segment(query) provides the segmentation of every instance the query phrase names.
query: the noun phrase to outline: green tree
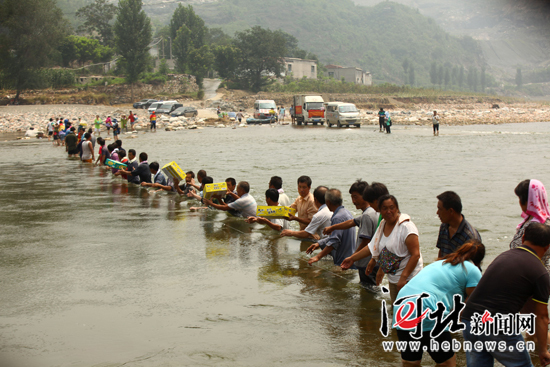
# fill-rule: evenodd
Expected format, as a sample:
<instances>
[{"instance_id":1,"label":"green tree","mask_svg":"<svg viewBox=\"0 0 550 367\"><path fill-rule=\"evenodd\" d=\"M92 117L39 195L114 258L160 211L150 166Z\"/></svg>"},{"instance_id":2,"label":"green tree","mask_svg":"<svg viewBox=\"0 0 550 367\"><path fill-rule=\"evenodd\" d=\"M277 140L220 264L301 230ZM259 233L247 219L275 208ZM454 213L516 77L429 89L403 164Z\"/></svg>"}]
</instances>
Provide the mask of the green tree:
<instances>
[{"instance_id":1,"label":"green tree","mask_svg":"<svg viewBox=\"0 0 550 367\"><path fill-rule=\"evenodd\" d=\"M202 47L193 49L189 55L189 65L191 73L196 77L196 81L200 89L202 89L203 83L204 78L210 69L211 69L214 62L214 56L207 45L203 45Z\"/></svg>"},{"instance_id":2,"label":"green tree","mask_svg":"<svg viewBox=\"0 0 550 367\"><path fill-rule=\"evenodd\" d=\"M409 85L414 86L415 84L415 72L414 65L411 64L409 67L409 71L408 75L409 79Z\"/></svg>"},{"instance_id":3,"label":"green tree","mask_svg":"<svg viewBox=\"0 0 550 367\"><path fill-rule=\"evenodd\" d=\"M189 54L193 49L193 45L190 38L191 31L187 26L183 25L177 30L177 35L173 41L172 47L173 49L173 54L176 59L176 68L179 72L184 73L187 71L188 58Z\"/></svg>"},{"instance_id":4,"label":"green tree","mask_svg":"<svg viewBox=\"0 0 550 367\"><path fill-rule=\"evenodd\" d=\"M283 64L280 62L286 53L286 39L282 36L280 32L276 32L256 26L250 29L236 33L235 44L237 48L241 51L242 61L239 66L238 75L242 77L248 84L253 91L258 91L270 81L266 76L267 74L280 75L283 70Z\"/></svg>"},{"instance_id":5,"label":"green tree","mask_svg":"<svg viewBox=\"0 0 550 367\"><path fill-rule=\"evenodd\" d=\"M180 3L174 12L170 22L170 35L173 41L175 40L181 27L185 25L190 31L189 35L190 41L194 48L199 48L204 45L207 33L207 29L202 18L195 14L193 7L190 4L186 7Z\"/></svg>"},{"instance_id":6,"label":"green tree","mask_svg":"<svg viewBox=\"0 0 550 367\"><path fill-rule=\"evenodd\" d=\"M477 91L478 83L479 83L477 69L475 66L471 66L468 71L467 81L468 83L469 89L473 91Z\"/></svg>"},{"instance_id":7,"label":"green tree","mask_svg":"<svg viewBox=\"0 0 550 367\"><path fill-rule=\"evenodd\" d=\"M437 74L438 76L437 69L437 65L435 61L431 64L429 75L430 73L430 82L434 85L438 84L437 83Z\"/></svg>"},{"instance_id":8,"label":"green tree","mask_svg":"<svg viewBox=\"0 0 550 367\"><path fill-rule=\"evenodd\" d=\"M234 79L236 76L236 72L241 62L240 51L239 49L232 45L228 45L226 46L222 45L218 46L214 49L214 68L222 78L227 79Z\"/></svg>"},{"instance_id":9,"label":"green tree","mask_svg":"<svg viewBox=\"0 0 550 367\"><path fill-rule=\"evenodd\" d=\"M74 61L78 61L81 66L88 61L97 62L104 62L110 60L113 53L112 49L106 46L101 45L99 41L95 39L91 39L74 35L70 35L64 39L60 47L59 48L61 55L63 66L69 66Z\"/></svg>"},{"instance_id":10,"label":"green tree","mask_svg":"<svg viewBox=\"0 0 550 367\"><path fill-rule=\"evenodd\" d=\"M152 39L152 33L150 20L142 9L142 0L120 0L117 9L117 17L114 26L116 49L122 60L122 64L127 82L134 84L138 79L140 74L147 69L149 45Z\"/></svg>"},{"instance_id":11,"label":"green tree","mask_svg":"<svg viewBox=\"0 0 550 367\"><path fill-rule=\"evenodd\" d=\"M515 81L518 88L522 88L523 84L522 72L521 68L517 68L516 73Z\"/></svg>"},{"instance_id":12,"label":"green tree","mask_svg":"<svg viewBox=\"0 0 550 367\"><path fill-rule=\"evenodd\" d=\"M79 33L84 33L99 39L102 45L114 46L114 36L112 23L116 10L116 6L104 0L95 0L94 2L81 8L76 12L76 16L84 20L84 22L78 29Z\"/></svg>"},{"instance_id":13,"label":"green tree","mask_svg":"<svg viewBox=\"0 0 550 367\"><path fill-rule=\"evenodd\" d=\"M463 66L461 64L458 74L458 84L460 88L462 88L464 84L464 75L465 71Z\"/></svg>"},{"instance_id":14,"label":"green tree","mask_svg":"<svg viewBox=\"0 0 550 367\"><path fill-rule=\"evenodd\" d=\"M214 46L227 46L231 44L232 43L232 39L230 36L223 32L224 31L220 28L209 28L206 35L206 44L208 44L211 48Z\"/></svg>"},{"instance_id":15,"label":"green tree","mask_svg":"<svg viewBox=\"0 0 550 367\"><path fill-rule=\"evenodd\" d=\"M453 85L457 85L458 81L458 76L459 70L458 66L454 66L452 69L451 78L451 84Z\"/></svg>"},{"instance_id":16,"label":"green tree","mask_svg":"<svg viewBox=\"0 0 550 367\"><path fill-rule=\"evenodd\" d=\"M451 71L447 68L445 68L445 72L444 79L445 89L448 89L451 79L450 72Z\"/></svg>"},{"instance_id":17,"label":"green tree","mask_svg":"<svg viewBox=\"0 0 550 367\"><path fill-rule=\"evenodd\" d=\"M167 64L166 59L162 58L164 59L161 59L158 72L159 72L159 74L165 75L169 73L170 71L170 70Z\"/></svg>"},{"instance_id":18,"label":"green tree","mask_svg":"<svg viewBox=\"0 0 550 367\"><path fill-rule=\"evenodd\" d=\"M442 85L444 80L444 72L443 65L440 65L438 69L437 76L437 83L440 87L440 89Z\"/></svg>"},{"instance_id":19,"label":"green tree","mask_svg":"<svg viewBox=\"0 0 550 367\"><path fill-rule=\"evenodd\" d=\"M54 50L56 50L63 37L62 27L59 26L59 21L63 16L61 11L56 5L55 0L0 0L0 71L4 76L4 82L16 90L15 101L19 99L21 91L31 86L38 70L47 65Z\"/></svg>"}]
</instances>

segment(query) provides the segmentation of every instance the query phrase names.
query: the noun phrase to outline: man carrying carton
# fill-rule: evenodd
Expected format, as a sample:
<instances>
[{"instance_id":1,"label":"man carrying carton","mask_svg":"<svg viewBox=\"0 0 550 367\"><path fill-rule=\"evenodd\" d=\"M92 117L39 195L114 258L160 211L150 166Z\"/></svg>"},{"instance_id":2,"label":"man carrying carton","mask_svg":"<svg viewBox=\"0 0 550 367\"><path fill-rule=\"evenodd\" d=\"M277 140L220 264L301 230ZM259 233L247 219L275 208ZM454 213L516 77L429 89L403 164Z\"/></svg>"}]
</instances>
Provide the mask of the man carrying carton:
<instances>
[{"instance_id":1,"label":"man carrying carton","mask_svg":"<svg viewBox=\"0 0 550 367\"><path fill-rule=\"evenodd\" d=\"M141 186L148 187L155 187L163 189L163 187L167 187L168 186L167 181L165 177L159 168L160 167L158 162L152 162L149 166L150 171L153 176L153 182L151 183L145 182L141 182Z\"/></svg>"},{"instance_id":2,"label":"man carrying carton","mask_svg":"<svg viewBox=\"0 0 550 367\"><path fill-rule=\"evenodd\" d=\"M133 166L129 166L129 168L134 170L130 171L120 169L119 171L130 176L135 177L139 177L139 182L144 183L151 183L151 172L147 160L148 156L145 152L141 152L139 156L140 163L137 168L134 169Z\"/></svg>"},{"instance_id":3,"label":"man carrying carton","mask_svg":"<svg viewBox=\"0 0 550 367\"><path fill-rule=\"evenodd\" d=\"M274 218L270 219L262 217L256 217L252 216L245 221L248 223L258 223L267 225L274 230L279 231L287 229L289 225L288 221L284 219ZM268 189L265 194L266 198L266 202L268 206L280 206L278 201L279 197L279 192L275 189Z\"/></svg>"},{"instance_id":4,"label":"man carrying carton","mask_svg":"<svg viewBox=\"0 0 550 367\"><path fill-rule=\"evenodd\" d=\"M297 210L297 216L291 215L289 216L289 220L295 220L299 222L300 230L304 230L311 221L317 210L315 205L313 196L310 192L312 181L310 177L306 176L302 176L298 178L298 188L299 196L290 207Z\"/></svg>"},{"instance_id":5,"label":"man carrying carton","mask_svg":"<svg viewBox=\"0 0 550 367\"><path fill-rule=\"evenodd\" d=\"M257 204L254 198L249 194L250 188L249 182L244 181L240 181L237 186L237 194L240 198L235 201L228 204L217 204L213 203L211 199L203 199L202 202L207 205L219 210L228 211L232 209L238 212L238 215L245 217L245 218L255 216L256 214Z\"/></svg>"}]
</instances>

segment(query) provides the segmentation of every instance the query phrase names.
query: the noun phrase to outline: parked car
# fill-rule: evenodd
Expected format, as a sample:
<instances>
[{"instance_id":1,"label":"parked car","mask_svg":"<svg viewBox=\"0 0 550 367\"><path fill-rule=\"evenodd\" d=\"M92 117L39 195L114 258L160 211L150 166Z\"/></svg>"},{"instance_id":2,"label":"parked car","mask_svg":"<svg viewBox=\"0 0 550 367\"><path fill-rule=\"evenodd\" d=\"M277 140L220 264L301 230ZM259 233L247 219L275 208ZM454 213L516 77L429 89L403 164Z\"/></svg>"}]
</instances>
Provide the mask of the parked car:
<instances>
[{"instance_id":1,"label":"parked car","mask_svg":"<svg viewBox=\"0 0 550 367\"><path fill-rule=\"evenodd\" d=\"M178 102L174 100L171 100L167 101L160 101L152 103L150 107L148 109L149 114L150 114L154 111L156 111L156 113L161 113L159 110L161 106L165 105L164 104L176 103Z\"/></svg>"},{"instance_id":2,"label":"parked car","mask_svg":"<svg viewBox=\"0 0 550 367\"><path fill-rule=\"evenodd\" d=\"M148 113L151 114L152 112L157 110L164 102L153 102L148 108Z\"/></svg>"},{"instance_id":3,"label":"parked car","mask_svg":"<svg viewBox=\"0 0 550 367\"><path fill-rule=\"evenodd\" d=\"M354 104L350 103L338 102L329 102L325 103L326 109L325 114L328 127L330 127L335 124L339 127L346 126L354 126L359 128L361 124L359 113L359 111Z\"/></svg>"},{"instance_id":4,"label":"parked car","mask_svg":"<svg viewBox=\"0 0 550 367\"><path fill-rule=\"evenodd\" d=\"M180 107L171 112L171 116L174 117L184 116L185 117L195 117L199 114L198 113L197 109L193 107Z\"/></svg>"},{"instance_id":5,"label":"parked car","mask_svg":"<svg viewBox=\"0 0 550 367\"><path fill-rule=\"evenodd\" d=\"M165 101L161 106L157 108L156 113L159 114L169 114L178 108L183 107L183 105L182 104L175 101Z\"/></svg>"},{"instance_id":6,"label":"parked car","mask_svg":"<svg viewBox=\"0 0 550 367\"><path fill-rule=\"evenodd\" d=\"M147 109L153 103L158 101L154 99L144 99L142 100L133 104L133 108L140 109Z\"/></svg>"}]
</instances>

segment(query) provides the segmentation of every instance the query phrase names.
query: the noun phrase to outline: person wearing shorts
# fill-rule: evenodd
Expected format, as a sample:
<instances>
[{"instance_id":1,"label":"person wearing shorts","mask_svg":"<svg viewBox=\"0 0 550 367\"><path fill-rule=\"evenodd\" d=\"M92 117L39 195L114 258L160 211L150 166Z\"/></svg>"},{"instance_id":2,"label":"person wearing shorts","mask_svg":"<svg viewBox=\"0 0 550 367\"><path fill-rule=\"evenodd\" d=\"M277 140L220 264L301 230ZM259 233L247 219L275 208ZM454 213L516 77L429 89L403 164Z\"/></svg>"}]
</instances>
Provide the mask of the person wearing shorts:
<instances>
[{"instance_id":1,"label":"person wearing shorts","mask_svg":"<svg viewBox=\"0 0 550 367\"><path fill-rule=\"evenodd\" d=\"M110 130L112 126L111 117L109 116L106 118L105 125L107 129L107 134L110 135Z\"/></svg>"},{"instance_id":2,"label":"person wearing shorts","mask_svg":"<svg viewBox=\"0 0 550 367\"><path fill-rule=\"evenodd\" d=\"M94 132L97 133L98 138L100 135L100 127L102 122L98 115L96 115L96 119L94 121Z\"/></svg>"},{"instance_id":3,"label":"person wearing shorts","mask_svg":"<svg viewBox=\"0 0 550 367\"><path fill-rule=\"evenodd\" d=\"M60 126L58 122L56 122L54 126L53 137L53 145L60 145L59 136Z\"/></svg>"},{"instance_id":4,"label":"person wearing shorts","mask_svg":"<svg viewBox=\"0 0 550 367\"><path fill-rule=\"evenodd\" d=\"M155 111L154 110L150 116L150 130L156 132L156 121L157 119Z\"/></svg>"},{"instance_id":5,"label":"person wearing shorts","mask_svg":"<svg viewBox=\"0 0 550 367\"><path fill-rule=\"evenodd\" d=\"M433 111L433 115L432 119L433 125L433 132L434 136L438 136L439 134L439 121L440 117L437 113L437 111Z\"/></svg>"},{"instance_id":6,"label":"person wearing shorts","mask_svg":"<svg viewBox=\"0 0 550 367\"><path fill-rule=\"evenodd\" d=\"M134 127L135 121L135 117L131 110L129 113L128 119L130 122L130 126L133 132L134 131L135 131Z\"/></svg>"},{"instance_id":7,"label":"person wearing shorts","mask_svg":"<svg viewBox=\"0 0 550 367\"><path fill-rule=\"evenodd\" d=\"M53 118L50 118L50 119L47 125L48 137L48 141L50 141L54 131L53 124Z\"/></svg>"}]
</instances>

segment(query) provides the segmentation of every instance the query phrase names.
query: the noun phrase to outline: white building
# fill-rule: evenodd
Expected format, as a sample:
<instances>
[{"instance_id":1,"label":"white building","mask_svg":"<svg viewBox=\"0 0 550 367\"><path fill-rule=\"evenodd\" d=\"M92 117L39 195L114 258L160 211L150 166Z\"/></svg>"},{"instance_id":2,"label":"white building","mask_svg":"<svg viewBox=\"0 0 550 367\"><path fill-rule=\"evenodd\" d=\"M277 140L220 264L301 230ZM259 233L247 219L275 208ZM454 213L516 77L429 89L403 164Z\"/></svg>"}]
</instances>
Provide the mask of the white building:
<instances>
[{"instance_id":1,"label":"white building","mask_svg":"<svg viewBox=\"0 0 550 367\"><path fill-rule=\"evenodd\" d=\"M284 58L284 69L283 76L292 76L293 78L300 79L304 77L311 79L317 79L317 62L314 60L310 60L295 58Z\"/></svg>"},{"instance_id":2,"label":"white building","mask_svg":"<svg viewBox=\"0 0 550 367\"><path fill-rule=\"evenodd\" d=\"M337 65L326 65L327 72L324 74L327 76L339 80L343 78L345 82L358 84L359 85L372 85L372 76L370 72L366 72L359 68L355 67L344 67Z\"/></svg>"}]
</instances>

